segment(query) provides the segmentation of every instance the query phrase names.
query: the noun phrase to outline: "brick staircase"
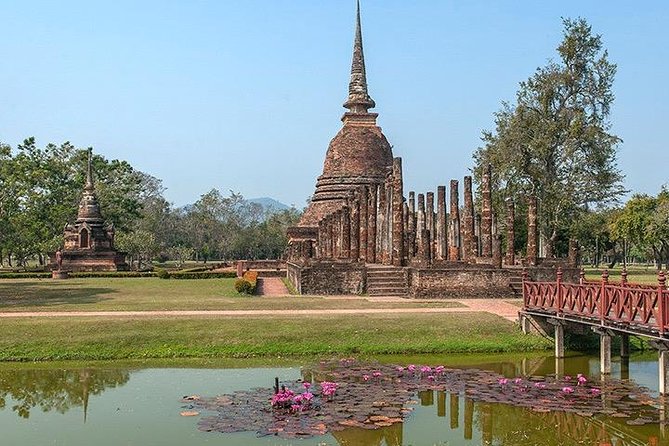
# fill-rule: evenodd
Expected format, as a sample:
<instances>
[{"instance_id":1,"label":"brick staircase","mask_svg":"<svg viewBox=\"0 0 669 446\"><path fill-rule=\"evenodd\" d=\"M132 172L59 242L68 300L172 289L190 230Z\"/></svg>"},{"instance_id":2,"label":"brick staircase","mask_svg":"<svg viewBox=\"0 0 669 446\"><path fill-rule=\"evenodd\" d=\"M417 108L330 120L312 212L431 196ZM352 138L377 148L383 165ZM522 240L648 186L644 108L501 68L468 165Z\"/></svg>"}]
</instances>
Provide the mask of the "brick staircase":
<instances>
[{"instance_id":1,"label":"brick staircase","mask_svg":"<svg viewBox=\"0 0 669 446\"><path fill-rule=\"evenodd\" d=\"M522 277L521 273L517 273L510 277L509 282L509 287L513 293L515 297L520 298L522 298Z\"/></svg>"},{"instance_id":2,"label":"brick staircase","mask_svg":"<svg viewBox=\"0 0 669 446\"><path fill-rule=\"evenodd\" d=\"M408 279L406 271L403 268L390 266L371 265L367 265L367 294L370 296L398 296L403 297L408 296Z\"/></svg>"}]
</instances>

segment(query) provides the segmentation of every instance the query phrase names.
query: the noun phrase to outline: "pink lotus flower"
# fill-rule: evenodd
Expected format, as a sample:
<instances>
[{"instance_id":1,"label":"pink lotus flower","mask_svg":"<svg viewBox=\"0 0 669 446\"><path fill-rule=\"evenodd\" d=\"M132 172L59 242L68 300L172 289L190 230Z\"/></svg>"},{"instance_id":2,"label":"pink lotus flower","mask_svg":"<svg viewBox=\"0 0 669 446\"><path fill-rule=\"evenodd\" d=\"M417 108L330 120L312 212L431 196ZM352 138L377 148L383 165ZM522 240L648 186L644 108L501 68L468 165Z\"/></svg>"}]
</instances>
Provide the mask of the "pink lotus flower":
<instances>
[{"instance_id":1,"label":"pink lotus flower","mask_svg":"<svg viewBox=\"0 0 669 446\"><path fill-rule=\"evenodd\" d=\"M441 374L444 372L445 367L443 366L437 366L434 370L436 374L440 375Z\"/></svg>"},{"instance_id":2,"label":"pink lotus flower","mask_svg":"<svg viewBox=\"0 0 669 446\"><path fill-rule=\"evenodd\" d=\"M534 384L534 387L541 389L542 389L546 388L546 384L542 382L538 382Z\"/></svg>"},{"instance_id":3,"label":"pink lotus flower","mask_svg":"<svg viewBox=\"0 0 669 446\"><path fill-rule=\"evenodd\" d=\"M304 382L303 385L304 388L308 390L311 387L311 383L309 382Z\"/></svg>"},{"instance_id":4,"label":"pink lotus flower","mask_svg":"<svg viewBox=\"0 0 669 446\"><path fill-rule=\"evenodd\" d=\"M412 373L415 372L416 366L412 364L407 367L407 370Z\"/></svg>"},{"instance_id":5,"label":"pink lotus flower","mask_svg":"<svg viewBox=\"0 0 669 446\"><path fill-rule=\"evenodd\" d=\"M433 375L429 375L428 377L427 375L427 379L431 381L434 381L435 377Z\"/></svg>"},{"instance_id":6,"label":"pink lotus flower","mask_svg":"<svg viewBox=\"0 0 669 446\"><path fill-rule=\"evenodd\" d=\"M403 368L405 367L399 366L395 369L400 373L403 373L405 369Z\"/></svg>"},{"instance_id":7,"label":"pink lotus flower","mask_svg":"<svg viewBox=\"0 0 669 446\"><path fill-rule=\"evenodd\" d=\"M579 386L585 384L587 381L586 377L581 374L579 374L577 378Z\"/></svg>"},{"instance_id":8,"label":"pink lotus flower","mask_svg":"<svg viewBox=\"0 0 669 446\"><path fill-rule=\"evenodd\" d=\"M372 376L375 378L379 378L383 375L382 374L380 371L376 371L372 373Z\"/></svg>"},{"instance_id":9,"label":"pink lotus flower","mask_svg":"<svg viewBox=\"0 0 669 446\"><path fill-rule=\"evenodd\" d=\"M598 388L592 388L591 390L591 394L595 395L599 395L601 392L602 391Z\"/></svg>"},{"instance_id":10,"label":"pink lotus flower","mask_svg":"<svg viewBox=\"0 0 669 446\"><path fill-rule=\"evenodd\" d=\"M520 384L522 381L522 379L518 377L513 380L514 384Z\"/></svg>"},{"instance_id":11,"label":"pink lotus flower","mask_svg":"<svg viewBox=\"0 0 669 446\"><path fill-rule=\"evenodd\" d=\"M565 381L569 381L573 378L569 375L565 375L564 378Z\"/></svg>"},{"instance_id":12,"label":"pink lotus flower","mask_svg":"<svg viewBox=\"0 0 669 446\"><path fill-rule=\"evenodd\" d=\"M420 368L420 372L423 373L430 373L432 371L431 367L427 366L423 366Z\"/></svg>"},{"instance_id":13,"label":"pink lotus flower","mask_svg":"<svg viewBox=\"0 0 669 446\"><path fill-rule=\"evenodd\" d=\"M369 375L365 374L363 374L362 377L363 381L368 381L370 377Z\"/></svg>"},{"instance_id":14,"label":"pink lotus flower","mask_svg":"<svg viewBox=\"0 0 669 446\"><path fill-rule=\"evenodd\" d=\"M566 394L570 394L574 393L574 389L571 387L569 386L567 386L562 388L562 392Z\"/></svg>"},{"instance_id":15,"label":"pink lotus flower","mask_svg":"<svg viewBox=\"0 0 669 446\"><path fill-rule=\"evenodd\" d=\"M500 378L498 381L499 384L502 385L507 385L508 383L508 379L506 378Z\"/></svg>"},{"instance_id":16,"label":"pink lotus flower","mask_svg":"<svg viewBox=\"0 0 669 446\"><path fill-rule=\"evenodd\" d=\"M336 382L332 382L324 381L320 383L322 393L324 396L331 397L334 395L337 389L338 385Z\"/></svg>"},{"instance_id":17,"label":"pink lotus flower","mask_svg":"<svg viewBox=\"0 0 669 446\"><path fill-rule=\"evenodd\" d=\"M291 404L291 409L293 412L297 412L301 410L302 406L298 404L293 404L292 406Z\"/></svg>"}]
</instances>

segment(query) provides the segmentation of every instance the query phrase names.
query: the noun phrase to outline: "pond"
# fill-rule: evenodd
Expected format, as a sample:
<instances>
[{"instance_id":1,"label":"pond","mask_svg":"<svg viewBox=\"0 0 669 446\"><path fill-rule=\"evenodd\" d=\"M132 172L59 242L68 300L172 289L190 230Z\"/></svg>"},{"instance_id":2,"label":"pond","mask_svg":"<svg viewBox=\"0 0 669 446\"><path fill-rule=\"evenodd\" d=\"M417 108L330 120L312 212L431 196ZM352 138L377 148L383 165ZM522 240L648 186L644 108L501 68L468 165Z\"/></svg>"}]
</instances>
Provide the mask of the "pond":
<instances>
[{"instance_id":1,"label":"pond","mask_svg":"<svg viewBox=\"0 0 669 446\"><path fill-rule=\"evenodd\" d=\"M302 365L308 366L317 362L266 364L235 362L236 369L229 363L209 363L201 361L148 363L117 363L4 364L0 365L0 444L17 445L200 445L412 445L604 445L669 445L669 431L665 434L660 424L630 425L630 419L603 414L585 416L558 411L543 412L497 403L474 401L462 393L443 391L420 392L410 404L413 410L404 422L372 430L352 428L304 439L285 439L275 436L259 436L254 432L228 433L204 432L197 428L202 416L184 417L179 414L186 409L181 399L188 395L216 396L261 387L270 388L277 376L282 382L302 378ZM549 375L554 373L555 361L551 356L467 356L409 357L391 357L375 358L382 364L442 364L448 367L488 370L508 377ZM615 363L612 377L617 379L629 377L653 394L657 388L657 364L655 355L638 355L631 358L628 372ZM571 356L564 361L564 374L583 373L596 380L599 367L598 359L590 356Z\"/></svg>"}]
</instances>

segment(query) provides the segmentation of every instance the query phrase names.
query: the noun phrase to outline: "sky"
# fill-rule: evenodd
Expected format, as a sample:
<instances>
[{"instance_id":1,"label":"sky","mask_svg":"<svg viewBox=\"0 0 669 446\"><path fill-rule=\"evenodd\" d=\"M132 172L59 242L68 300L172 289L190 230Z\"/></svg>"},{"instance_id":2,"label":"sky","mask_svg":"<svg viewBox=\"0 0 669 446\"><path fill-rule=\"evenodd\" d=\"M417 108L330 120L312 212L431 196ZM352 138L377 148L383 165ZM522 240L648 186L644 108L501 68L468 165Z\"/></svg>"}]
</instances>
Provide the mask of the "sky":
<instances>
[{"instance_id":1,"label":"sky","mask_svg":"<svg viewBox=\"0 0 669 446\"><path fill-rule=\"evenodd\" d=\"M90 147L107 158L128 160L134 167L163 180L166 198L178 206L194 202L211 188L242 193L246 198L268 196L301 208L313 192L329 142L341 127L342 105L347 95L354 32L355 0L167 0L63 1L0 0L3 37L0 41L0 141L14 147L27 137L35 136L39 145L69 141L81 148ZM556 59L563 28L561 18L584 17L602 37L611 61L618 63L611 130L623 139L617 159L629 191L654 194L668 181L669 157L664 131L669 123L669 40L666 30L669 19L669 1L569 0L547 2L532 0L362 0L363 36L370 94L377 104L378 122L393 147L394 155L403 157L405 190L428 191L468 174L483 129L493 129L493 115L503 101L513 101L519 84L550 59Z\"/></svg>"}]
</instances>

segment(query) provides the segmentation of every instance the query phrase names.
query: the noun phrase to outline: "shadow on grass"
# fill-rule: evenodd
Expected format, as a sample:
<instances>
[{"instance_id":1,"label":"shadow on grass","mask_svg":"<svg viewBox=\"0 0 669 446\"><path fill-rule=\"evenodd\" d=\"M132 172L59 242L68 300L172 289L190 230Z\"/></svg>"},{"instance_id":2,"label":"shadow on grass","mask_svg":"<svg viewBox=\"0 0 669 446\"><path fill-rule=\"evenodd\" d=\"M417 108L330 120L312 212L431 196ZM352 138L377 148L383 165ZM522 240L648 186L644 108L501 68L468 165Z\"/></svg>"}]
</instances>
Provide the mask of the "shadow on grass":
<instances>
[{"instance_id":1,"label":"shadow on grass","mask_svg":"<svg viewBox=\"0 0 669 446\"><path fill-rule=\"evenodd\" d=\"M11 309L17 307L28 307L32 306L43 307L51 307L68 304L73 304L77 305L98 303L112 298L104 296L116 292L116 290L109 288L78 287L65 284L43 283L32 283L0 283L0 310L5 309Z\"/></svg>"}]
</instances>

